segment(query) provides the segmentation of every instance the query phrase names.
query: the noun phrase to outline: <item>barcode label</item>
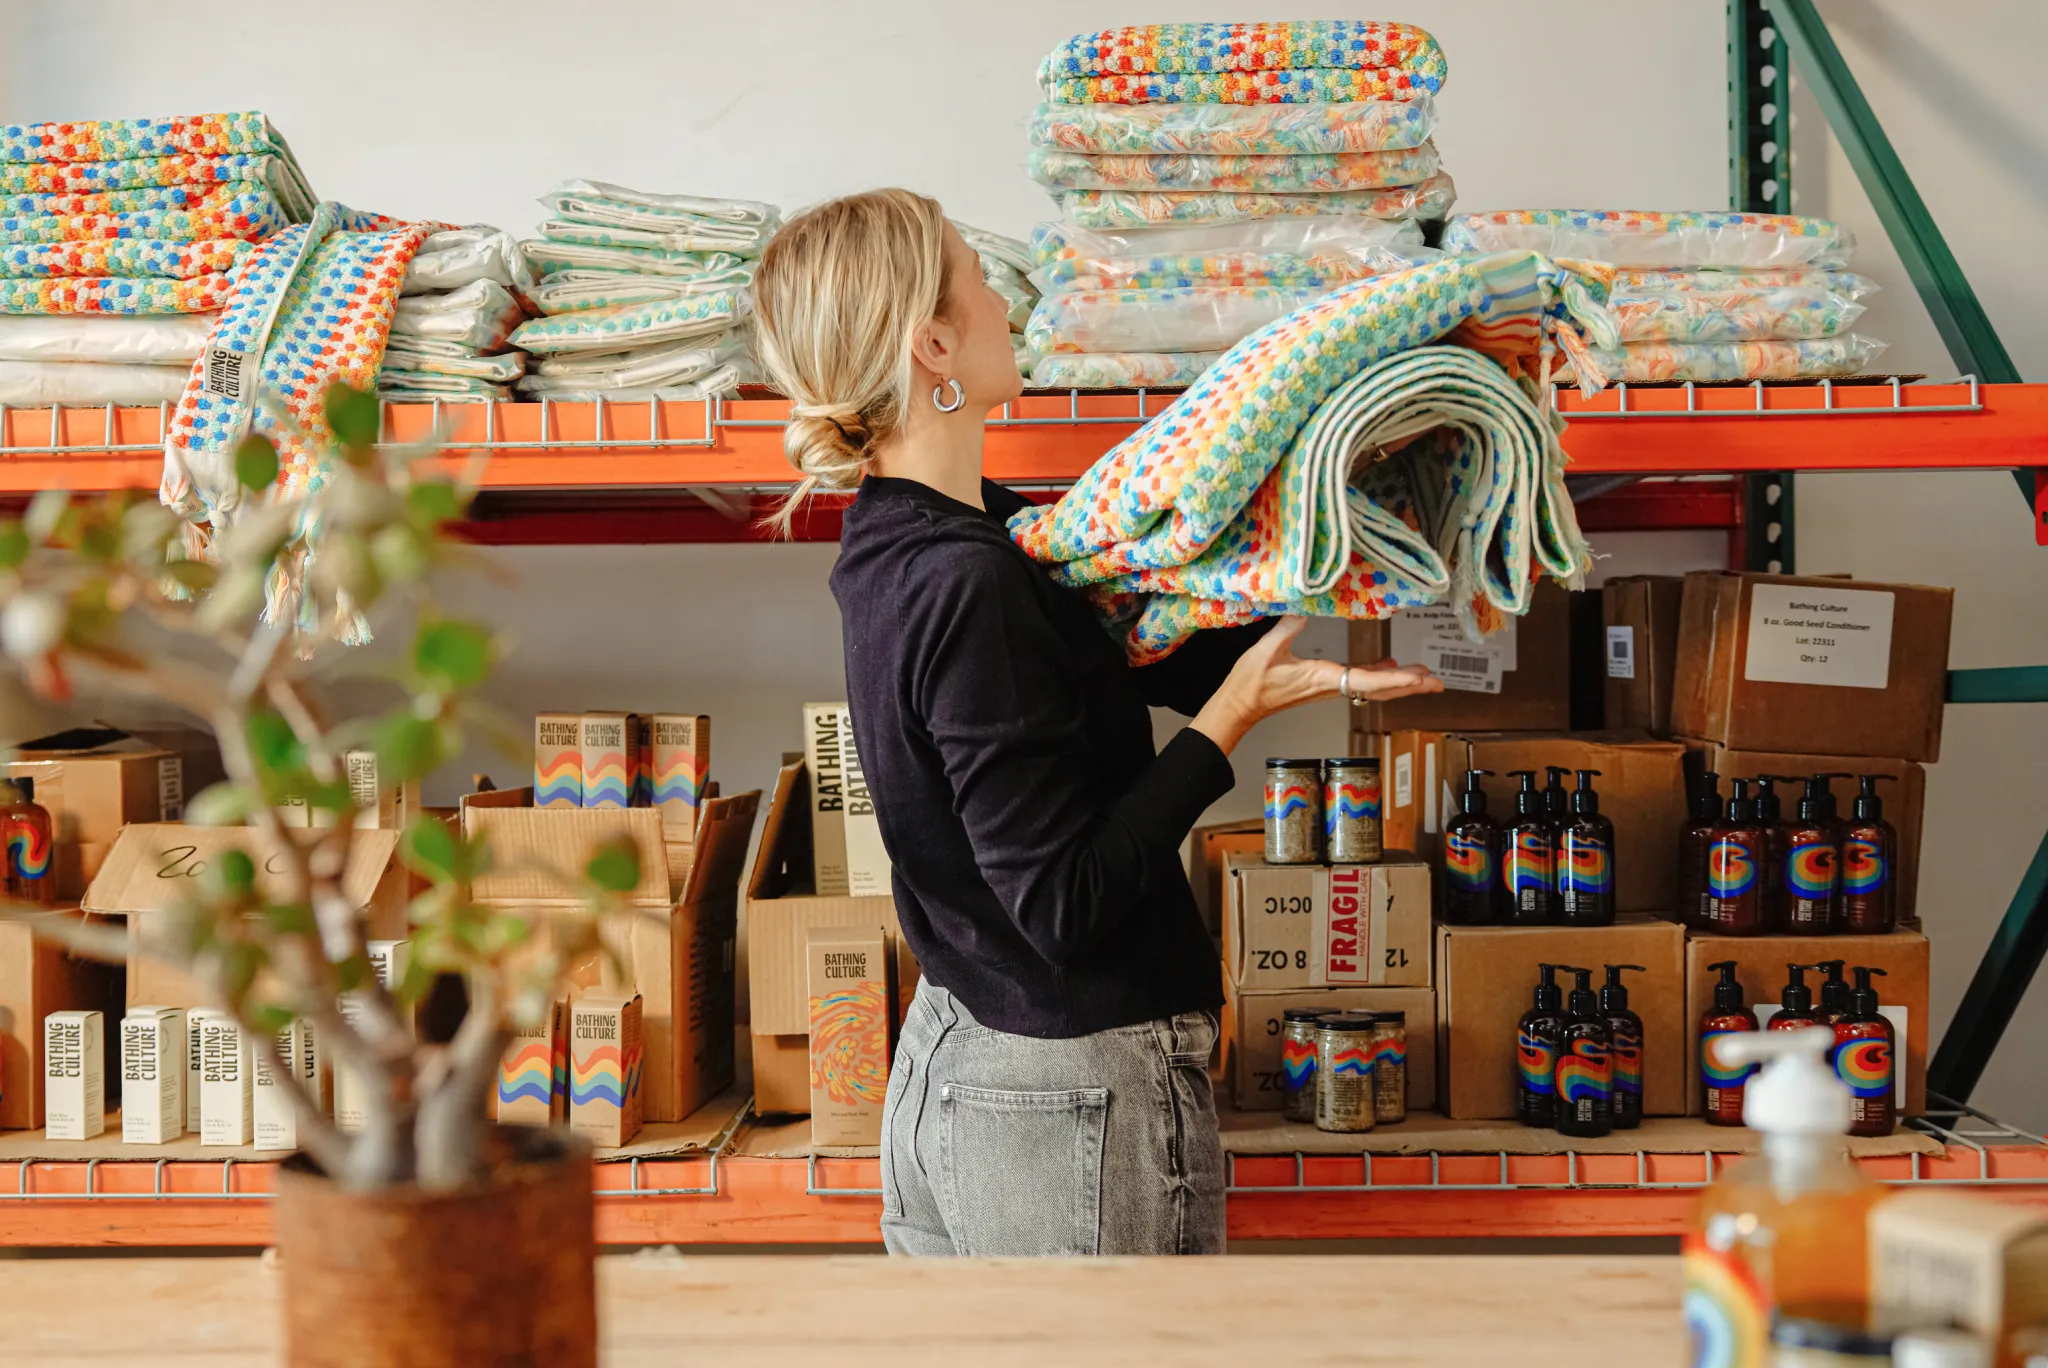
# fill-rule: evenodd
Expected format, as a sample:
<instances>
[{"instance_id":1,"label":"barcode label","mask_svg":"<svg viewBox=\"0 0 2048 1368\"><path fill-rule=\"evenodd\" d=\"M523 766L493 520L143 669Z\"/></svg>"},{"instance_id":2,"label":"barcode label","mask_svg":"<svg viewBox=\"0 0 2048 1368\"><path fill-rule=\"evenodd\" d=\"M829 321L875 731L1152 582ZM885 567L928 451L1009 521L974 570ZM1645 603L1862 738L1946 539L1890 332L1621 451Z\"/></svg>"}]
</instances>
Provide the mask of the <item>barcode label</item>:
<instances>
[{"instance_id":1,"label":"barcode label","mask_svg":"<svg viewBox=\"0 0 2048 1368\"><path fill-rule=\"evenodd\" d=\"M184 796L182 757L172 756L158 761L158 775L160 820L170 822L181 821L183 816Z\"/></svg>"},{"instance_id":2,"label":"barcode label","mask_svg":"<svg viewBox=\"0 0 2048 1368\"><path fill-rule=\"evenodd\" d=\"M248 368L249 354L210 346L205 353L203 393L237 401L245 401L248 397Z\"/></svg>"},{"instance_id":3,"label":"barcode label","mask_svg":"<svg viewBox=\"0 0 2048 1368\"><path fill-rule=\"evenodd\" d=\"M1610 626L1606 628L1607 646L1607 677L1619 679L1631 679L1635 678L1633 628L1628 626Z\"/></svg>"},{"instance_id":4,"label":"barcode label","mask_svg":"<svg viewBox=\"0 0 2048 1368\"><path fill-rule=\"evenodd\" d=\"M1413 801L1413 753L1403 752L1395 757L1393 766L1394 784L1394 806L1398 808L1409 807Z\"/></svg>"},{"instance_id":5,"label":"barcode label","mask_svg":"<svg viewBox=\"0 0 2048 1368\"><path fill-rule=\"evenodd\" d=\"M1444 682L1446 689L1497 694L1501 687L1502 663L1499 653L1462 647L1435 645L1427 651L1427 663Z\"/></svg>"}]
</instances>

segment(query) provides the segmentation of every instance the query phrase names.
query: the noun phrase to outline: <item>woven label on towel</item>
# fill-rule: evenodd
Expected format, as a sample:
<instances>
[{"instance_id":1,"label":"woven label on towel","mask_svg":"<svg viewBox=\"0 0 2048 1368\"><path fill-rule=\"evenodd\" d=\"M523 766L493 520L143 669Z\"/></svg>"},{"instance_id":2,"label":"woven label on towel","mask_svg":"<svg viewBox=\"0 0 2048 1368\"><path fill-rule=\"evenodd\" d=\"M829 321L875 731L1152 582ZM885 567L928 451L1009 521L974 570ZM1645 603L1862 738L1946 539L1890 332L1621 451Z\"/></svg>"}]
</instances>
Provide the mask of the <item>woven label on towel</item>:
<instances>
[{"instance_id":1,"label":"woven label on towel","mask_svg":"<svg viewBox=\"0 0 2048 1368\"><path fill-rule=\"evenodd\" d=\"M238 402L247 401L251 396L250 384L251 380L250 353L210 346L205 353L202 389L204 393Z\"/></svg>"}]
</instances>

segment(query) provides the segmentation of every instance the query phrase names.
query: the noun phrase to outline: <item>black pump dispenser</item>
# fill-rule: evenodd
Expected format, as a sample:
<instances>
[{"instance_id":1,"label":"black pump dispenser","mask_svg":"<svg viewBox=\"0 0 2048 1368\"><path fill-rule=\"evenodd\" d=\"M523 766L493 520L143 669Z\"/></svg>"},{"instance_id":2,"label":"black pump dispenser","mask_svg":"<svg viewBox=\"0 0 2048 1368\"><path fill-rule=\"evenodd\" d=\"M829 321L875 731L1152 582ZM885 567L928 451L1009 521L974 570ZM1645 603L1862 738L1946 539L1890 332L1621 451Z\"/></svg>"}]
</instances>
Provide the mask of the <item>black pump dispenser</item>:
<instances>
[{"instance_id":1,"label":"black pump dispenser","mask_svg":"<svg viewBox=\"0 0 2048 1368\"><path fill-rule=\"evenodd\" d=\"M1545 800L1543 794L1535 787L1536 770L1508 771L1510 777L1521 779L1521 787L1515 798L1515 811L1518 816L1543 816Z\"/></svg>"},{"instance_id":2,"label":"black pump dispenser","mask_svg":"<svg viewBox=\"0 0 2048 1368\"><path fill-rule=\"evenodd\" d=\"M1717 773L1709 771L1700 774L1700 782L1692 786L1689 797L1691 818L1697 822L1713 823L1721 816L1722 809L1718 786L1719 777Z\"/></svg>"},{"instance_id":3,"label":"black pump dispenser","mask_svg":"<svg viewBox=\"0 0 2048 1368\"><path fill-rule=\"evenodd\" d=\"M1753 781L1756 791L1755 803L1757 819L1767 825L1774 824L1782 819L1782 805L1780 796L1775 789L1775 783L1785 781L1783 776L1765 774L1757 776Z\"/></svg>"},{"instance_id":4,"label":"black pump dispenser","mask_svg":"<svg viewBox=\"0 0 2048 1368\"><path fill-rule=\"evenodd\" d=\"M1601 771L1582 769L1576 771L1578 787L1570 796L1570 809L1573 814L1597 814L1599 810L1598 793L1593 789L1592 778L1601 777Z\"/></svg>"},{"instance_id":5,"label":"black pump dispenser","mask_svg":"<svg viewBox=\"0 0 2048 1368\"><path fill-rule=\"evenodd\" d=\"M1824 1023L1832 1024L1847 1015L1850 1009L1850 987L1844 976L1846 961L1838 959L1818 962L1811 967L1828 975L1821 985L1819 1016Z\"/></svg>"},{"instance_id":6,"label":"black pump dispenser","mask_svg":"<svg viewBox=\"0 0 2048 1368\"><path fill-rule=\"evenodd\" d=\"M1788 962L1788 981L1781 993L1781 1007L1784 1011L1810 1015L1813 1008L1812 990L1804 983L1804 973L1809 966Z\"/></svg>"},{"instance_id":7,"label":"black pump dispenser","mask_svg":"<svg viewBox=\"0 0 2048 1368\"><path fill-rule=\"evenodd\" d=\"M1461 814L1488 814L1487 796L1479 782L1482 777L1490 777L1495 773L1489 770L1473 769L1464 772L1464 786L1458 795Z\"/></svg>"},{"instance_id":8,"label":"black pump dispenser","mask_svg":"<svg viewBox=\"0 0 2048 1368\"><path fill-rule=\"evenodd\" d=\"M1850 995L1850 1018L1860 1021L1881 1017L1879 993L1871 981L1873 976L1888 976L1884 970L1865 966L1857 966L1852 970L1856 984Z\"/></svg>"},{"instance_id":9,"label":"black pump dispenser","mask_svg":"<svg viewBox=\"0 0 2048 1368\"><path fill-rule=\"evenodd\" d=\"M1750 825L1755 819L1755 802L1750 796L1751 779L1739 778L1732 781L1733 796L1727 801L1726 818L1729 825Z\"/></svg>"},{"instance_id":10,"label":"black pump dispenser","mask_svg":"<svg viewBox=\"0 0 2048 1368\"><path fill-rule=\"evenodd\" d=\"M1564 784L1564 778L1570 771L1564 767L1552 765L1544 767L1548 778L1547 786L1542 790L1545 815L1561 826L1570 812L1569 793Z\"/></svg>"},{"instance_id":11,"label":"black pump dispenser","mask_svg":"<svg viewBox=\"0 0 2048 1368\"><path fill-rule=\"evenodd\" d=\"M1860 791L1854 802L1853 815L1858 822L1873 821L1883 817L1883 801L1876 788L1877 782L1894 780L1895 776L1887 774L1865 774L1858 777Z\"/></svg>"},{"instance_id":12,"label":"black pump dispenser","mask_svg":"<svg viewBox=\"0 0 2048 1368\"><path fill-rule=\"evenodd\" d=\"M1610 925L1615 919L1616 853L1614 823L1599 812L1599 800L1591 781L1601 774L1595 769L1576 770L1579 786L1570 796L1571 816L1561 825L1555 859L1559 918L1566 925L1585 926Z\"/></svg>"},{"instance_id":13,"label":"black pump dispenser","mask_svg":"<svg viewBox=\"0 0 2048 1368\"><path fill-rule=\"evenodd\" d=\"M1564 1006L1563 994L1556 982L1556 974L1559 969L1569 967L1545 963L1539 965L1540 974L1539 983L1535 989L1532 1010L1539 1012L1560 1012Z\"/></svg>"},{"instance_id":14,"label":"black pump dispenser","mask_svg":"<svg viewBox=\"0 0 2048 1368\"><path fill-rule=\"evenodd\" d=\"M1738 962L1730 960L1713 964L1710 968L1719 972L1720 978L1714 987L1713 1004L1715 1012L1735 1012L1745 1010L1746 1006L1741 985L1737 977Z\"/></svg>"},{"instance_id":15,"label":"black pump dispenser","mask_svg":"<svg viewBox=\"0 0 2048 1368\"><path fill-rule=\"evenodd\" d=\"M1798 816L1802 824L1827 820L1835 815L1833 795L1830 788L1832 778L1848 776L1834 773L1816 773L1805 780L1805 789L1799 803Z\"/></svg>"},{"instance_id":16,"label":"black pump dispenser","mask_svg":"<svg viewBox=\"0 0 2048 1368\"><path fill-rule=\"evenodd\" d=\"M1577 1017L1594 1015L1599 1007L1599 1000L1591 984L1593 969L1573 966L1560 966L1573 975L1576 981L1567 1001L1567 1011L1570 1016Z\"/></svg>"},{"instance_id":17,"label":"black pump dispenser","mask_svg":"<svg viewBox=\"0 0 2048 1368\"><path fill-rule=\"evenodd\" d=\"M1623 970L1647 972L1644 966L1632 964L1610 964L1604 966L1606 979L1600 993L1600 1005L1603 1011L1612 1012L1629 1009L1628 990L1621 977Z\"/></svg>"}]
</instances>

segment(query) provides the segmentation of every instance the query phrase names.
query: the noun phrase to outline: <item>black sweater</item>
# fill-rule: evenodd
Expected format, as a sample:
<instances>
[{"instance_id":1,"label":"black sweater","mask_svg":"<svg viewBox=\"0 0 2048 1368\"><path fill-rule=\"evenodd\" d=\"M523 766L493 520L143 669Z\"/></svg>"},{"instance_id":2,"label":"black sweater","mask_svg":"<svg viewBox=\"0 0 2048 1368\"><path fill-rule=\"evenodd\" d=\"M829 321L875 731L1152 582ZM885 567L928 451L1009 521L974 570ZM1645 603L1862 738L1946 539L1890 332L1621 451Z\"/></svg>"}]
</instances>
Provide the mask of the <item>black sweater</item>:
<instances>
[{"instance_id":1,"label":"black sweater","mask_svg":"<svg viewBox=\"0 0 2048 1368\"><path fill-rule=\"evenodd\" d=\"M1221 1004L1219 964L1194 905L1177 849L1203 810L1233 786L1231 765L1210 739L1188 729L1155 755L1148 702L1194 714L1265 626L1202 633L1161 663L1134 670L1085 597L1055 583L1008 538L1004 522L1028 501L985 480L983 512L913 480L869 477L848 511L831 587L842 613L848 690L857 745L894 871L894 895L902 932L930 981L955 993L980 1023L1015 1034L1060 1039Z\"/></svg>"}]
</instances>

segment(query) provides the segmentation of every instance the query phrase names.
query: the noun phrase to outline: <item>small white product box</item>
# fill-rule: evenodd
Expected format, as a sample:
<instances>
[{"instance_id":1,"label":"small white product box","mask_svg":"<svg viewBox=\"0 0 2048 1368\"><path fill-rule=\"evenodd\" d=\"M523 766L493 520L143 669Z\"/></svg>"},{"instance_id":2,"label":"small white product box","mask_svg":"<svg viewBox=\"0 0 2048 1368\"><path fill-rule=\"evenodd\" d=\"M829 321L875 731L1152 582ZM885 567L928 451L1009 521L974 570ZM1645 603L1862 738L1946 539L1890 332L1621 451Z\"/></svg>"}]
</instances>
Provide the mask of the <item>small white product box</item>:
<instances>
[{"instance_id":1,"label":"small white product box","mask_svg":"<svg viewBox=\"0 0 2048 1368\"><path fill-rule=\"evenodd\" d=\"M88 1140L103 1134L105 1089L102 1015L99 1011L73 1010L49 1013L44 1019L46 1138L53 1140Z\"/></svg>"},{"instance_id":2,"label":"small white product box","mask_svg":"<svg viewBox=\"0 0 2048 1368\"><path fill-rule=\"evenodd\" d=\"M177 1008L143 1005L130 1007L120 1026L122 1088L121 1137L123 1144L164 1144L185 1134L186 1108L187 1036L185 1012Z\"/></svg>"},{"instance_id":3,"label":"small white product box","mask_svg":"<svg viewBox=\"0 0 2048 1368\"><path fill-rule=\"evenodd\" d=\"M332 1070L332 1110L337 1126L345 1132L356 1132L366 1123L365 1092L370 1083L337 1059ZM371 968L379 983L388 991L393 991L404 982L409 960L410 941L377 940L368 942L367 950ZM363 1009L363 1000L354 993L344 993L337 1004L344 1019L354 1023Z\"/></svg>"},{"instance_id":4,"label":"small white product box","mask_svg":"<svg viewBox=\"0 0 2048 1368\"><path fill-rule=\"evenodd\" d=\"M201 1118L200 1141L202 1145L245 1145L251 1142L252 1069L250 1048L238 1022L225 1011L205 1010L200 1015L201 1065Z\"/></svg>"},{"instance_id":5,"label":"small white product box","mask_svg":"<svg viewBox=\"0 0 2048 1368\"><path fill-rule=\"evenodd\" d=\"M184 1013L184 1031L186 1066L184 1091L184 1131L197 1136L201 1131L201 1018L207 1008L191 1008Z\"/></svg>"},{"instance_id":6,"label":"small white product box","mask_svg":"<svg viewBox=\"0 0 2048 1368\"><path fill-rule=\"evenodd\" d=\"M277 1056L284 1072L274 1069L268 1052L251 1048L253 1147L258 1150L294 1150L298 1149L296 1105L290 1093L296 1090L311 1096L312 1091L301 1082L302 1061L312 1062L310 1029L303 1022L295 1021L275 1036Z\"/></svg>"}]
</instances>

